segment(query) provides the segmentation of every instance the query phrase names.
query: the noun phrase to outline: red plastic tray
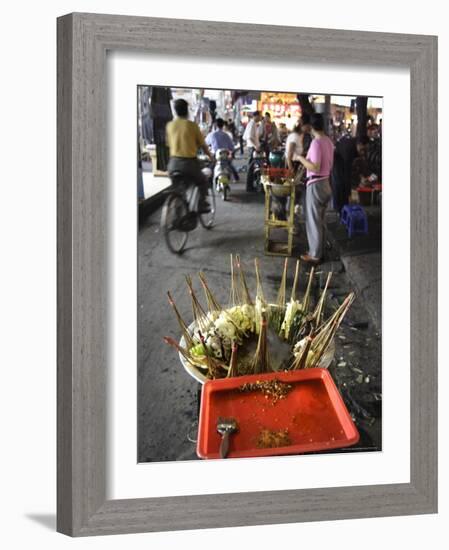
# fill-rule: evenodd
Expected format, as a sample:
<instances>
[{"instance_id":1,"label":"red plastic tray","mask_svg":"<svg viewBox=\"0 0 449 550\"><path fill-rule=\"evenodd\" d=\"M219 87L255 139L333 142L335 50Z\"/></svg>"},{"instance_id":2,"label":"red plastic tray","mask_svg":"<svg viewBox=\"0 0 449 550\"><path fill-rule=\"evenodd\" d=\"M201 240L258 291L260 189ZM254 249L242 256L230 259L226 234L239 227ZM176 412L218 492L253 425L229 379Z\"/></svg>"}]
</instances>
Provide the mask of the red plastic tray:
<instances>
[{"instance_id":1,"label":"red plastic tray","mask_svg":"<svg viewBox=\"0 0 449 550\"><path fill-rule=\"evenodd\" d=\"M340 394L329 372L325 369L315 368L303 370L254 375L208 381L204 384L202 393L198 434L197 453L199 457L208 459L219 458L219 449L221 437L216 430L218 416L235 418L239 427L238 432L231 435L228 458L255 457L303 453L340 448L350 446L358 442L359 434L348 412ZM238 388L243 384L258 381L276 379L293 385L292 389L285 398L274 403L259 391L241 392ZM257 443L260 431L264 429L275 431L287 429L291 444L287 446L272 448L258 448Z\"/></svg>"}]
</instances>

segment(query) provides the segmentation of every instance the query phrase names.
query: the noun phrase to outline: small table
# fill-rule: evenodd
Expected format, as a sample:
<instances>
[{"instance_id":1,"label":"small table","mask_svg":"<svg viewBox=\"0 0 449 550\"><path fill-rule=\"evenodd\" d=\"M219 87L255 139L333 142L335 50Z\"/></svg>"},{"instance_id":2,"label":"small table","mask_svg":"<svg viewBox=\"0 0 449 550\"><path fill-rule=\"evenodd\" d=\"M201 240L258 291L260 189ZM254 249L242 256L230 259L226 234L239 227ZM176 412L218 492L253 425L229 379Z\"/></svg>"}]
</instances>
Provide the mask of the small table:
<instances>
[{"instance_id":1,"label":"small table","mask_svg":"<svg viewBox=\"0 0 449 550\"><path fill-rule=\"evenodd\" d=\"M294 226L296 187L293 178L288 175L287 169L277 168L267 168L262 176L262 182L264 187L265 195L264 227L265 231L265 254L276 256L291 256L293 247ZM277 219L273 209L273 201L277 198L284 198L288 203L286 220ZM275 240L272 235L276 229L285 229L287 233L287 237L286 241Z\"/></svg>"},{"instance_id":2,"label":"small table","mask_svg":"<svg viewBox=\"0 0 449 550\"><path fill-rule=\"evenodd\" d=\"M361 194L361 193L366 194L370 193L370 198L369 203L372 207L375 201L375 198L378 194L382 192L382 185L381 183L377 183L370 186L360 186L356 189L359 195L359 200L360 200ZM368 206L368 204L364 202L365 201L360 201L361 205Z\"/></svg>"}]
</instances>

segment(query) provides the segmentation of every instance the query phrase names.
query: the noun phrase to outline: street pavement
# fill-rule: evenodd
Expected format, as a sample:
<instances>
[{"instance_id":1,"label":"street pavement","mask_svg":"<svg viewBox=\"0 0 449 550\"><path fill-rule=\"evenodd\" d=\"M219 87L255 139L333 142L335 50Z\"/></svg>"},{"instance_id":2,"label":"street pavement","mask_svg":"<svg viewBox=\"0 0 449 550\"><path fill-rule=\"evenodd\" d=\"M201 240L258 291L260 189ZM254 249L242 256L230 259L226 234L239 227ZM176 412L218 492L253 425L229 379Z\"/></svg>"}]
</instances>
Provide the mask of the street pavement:
<instances>
[{"instance_id":1,"label":"street pavement","mask_svg":"<svg viewBox=\"0 0 449 550\"><path fill-rule=\"evenodd\" d=\"M241 183L233 184L229 202L217 200L216 225L209 231L200 226L190 234L185 252L180 256L171 254L167 248L160 230L160 208L152 213L140 226L138 241L138 302L139 306L138 325L138 462L157 461L196 460L195 445L200 386L183 368L175 351L163 342L163 336L180 337L178 324L167 299L167 290L171 293L184 319L189 323L192 318L189 295L186 290L185 275L193 275L195 288L202 299L197 273L203 271L219 302L226 305L229 300L230 276L230 254L239 254L245 267L249 286L253 294L255 290L254 258L259 258L265 295L270 301L276 298L284 261L283 257L265 256L264 251L264 194L246 193L244 172ZM376 320L372 313L380 309L380 298L361 294L354 303L338 333L335 358L330 370L361 433L358 450L381 450L381 358L380 317ZM327 253L327 261L319 267L313 292L316 299L328 270L334 271L330 292L331 306L337 305L350 290L358 286L345 270L345 263L341 261L341 245L333 236L336 231L331 230L330 239L332 247ZM306 241L303 225L296 240L295 254L305 253ZM290 289L293 281L295 259L289 261L288 282ZM304 290L308 268L301 266L300 290ZM378 300L379 304L366 304L367 300ZM239 160L236 166L244 166L244 160ZM332 214L328 225L332 229ZM358 256L354 252L352 262Z\"/></svg>"}]
</instances>

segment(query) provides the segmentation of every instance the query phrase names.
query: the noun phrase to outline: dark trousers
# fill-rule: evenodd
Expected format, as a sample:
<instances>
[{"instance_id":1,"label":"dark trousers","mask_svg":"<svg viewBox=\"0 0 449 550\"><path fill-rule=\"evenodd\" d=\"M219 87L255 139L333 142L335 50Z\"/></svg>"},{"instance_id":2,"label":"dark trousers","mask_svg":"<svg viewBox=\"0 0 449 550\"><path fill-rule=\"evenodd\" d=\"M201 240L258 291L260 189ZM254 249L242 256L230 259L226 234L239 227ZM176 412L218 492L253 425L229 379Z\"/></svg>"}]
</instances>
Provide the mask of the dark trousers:
<instances>
[{"instance_id":1,"label":"dark trousers","mask_svg":"<svg viewBox=\"0 0 449 550\"><path fill-rule=\"evenodd\" d=\"M344 162L340 157L335 157L331 180L332 186L333 206L336 211L340 213L343 207L348 204L351 193L351 165Z\"/></svg>"},{"instance_id":2,"label":"dark trousers","mask_svg":"<svg viewBox=\"0 0 449 550\"><path fill-rule=\"evenodd\" d=\"M254 165L253 156L255 151L255 147L248 147L248 158L247 175L246 190L251 192L254 188Z\"/></svg>"},{"instance_id":3,"label":"dark trousers","mask_svg":"<svg viewBox=\"0 0 449 550\"><path fill-rule=\"evenodd\" d=\"M240 154L243 155L244 151L244 146L243 135L239 135L238 139L239 143L240 150Z\"/></svg>"},{"instance_id":4,"label":"dark trousers","mask_svg":"<svg viewBox=\"0 0 449 550\"><path fill-rule=\"evenodd\" d=\"M197 185L202 199L206 198L208 191L208 182L206 177L201 170L200 162L195 158L171 157L168 164L168 171L170 176L177 172L182 174L183 177Z\"/></svg>"}]
</instances>

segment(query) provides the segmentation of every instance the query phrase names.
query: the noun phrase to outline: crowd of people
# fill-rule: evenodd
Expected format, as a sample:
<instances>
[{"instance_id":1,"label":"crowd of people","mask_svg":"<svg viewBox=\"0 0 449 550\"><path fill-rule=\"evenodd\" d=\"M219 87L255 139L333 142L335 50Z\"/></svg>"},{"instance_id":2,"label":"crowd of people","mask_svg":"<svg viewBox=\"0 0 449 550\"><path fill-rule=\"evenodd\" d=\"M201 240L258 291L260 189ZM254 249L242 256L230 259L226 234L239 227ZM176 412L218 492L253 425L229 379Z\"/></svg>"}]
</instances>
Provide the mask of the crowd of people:
<instances>
[{"instance_id":1,"label":"crowd of people","mask_svg":"<svg viewBox=\"0 0 449 550\"><path fill-rule=\"evenodd\" d=\"M263 115L258 111L253 112L243 132L237 130L232 120L215 119L209 133L204 137L197 124L188 119L188 104L184 99L178 99L173 103L177 118L167 124L166 134L170 157L168 168L169 173L181 172L197 183L201 194L200 212L207 212L210 206L207 200L207 182L196 156L199 148L213 161L215 153L221 149L229 150L229 165L235 180L239 182L239 174L232 162L237 150L243 155L245 143L248 156L246 190L254 191L254 160L257 155L263 155L265 162L269 164L272 152L282 149L285 166L292 176L301 180L306 231L309 249L302 257L305 262L318 263L322 261L325 225L325 213L331 200L334 209L340 213L344 205L349 203L352 190L360 184L369 185L381 179L381 128L372 122L357 138L345 131L334 143L326 133L324 116L318 113L308 114L304 113L290 131L285 124L277 126L268 112Z\"/></svg>"}]
</instances>

